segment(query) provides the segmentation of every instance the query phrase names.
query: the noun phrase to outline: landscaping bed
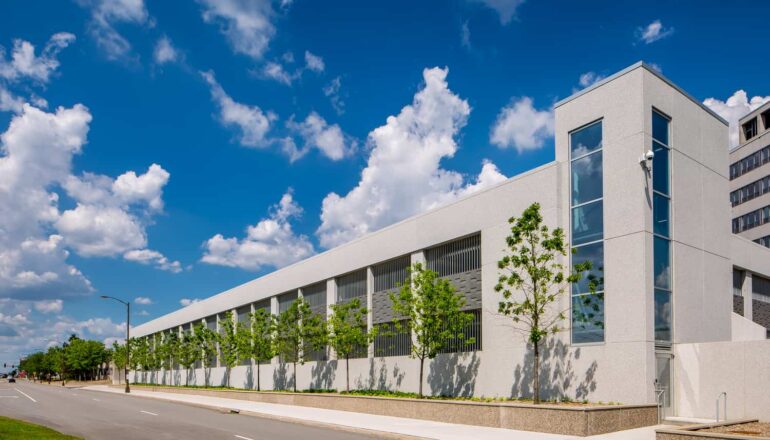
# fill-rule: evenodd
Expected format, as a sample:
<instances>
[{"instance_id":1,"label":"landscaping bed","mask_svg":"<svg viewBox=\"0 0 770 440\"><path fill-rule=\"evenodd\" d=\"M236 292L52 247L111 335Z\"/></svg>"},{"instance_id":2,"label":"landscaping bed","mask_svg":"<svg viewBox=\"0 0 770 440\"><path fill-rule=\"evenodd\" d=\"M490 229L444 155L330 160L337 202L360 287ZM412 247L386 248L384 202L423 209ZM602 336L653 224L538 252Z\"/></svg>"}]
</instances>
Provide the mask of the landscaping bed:
<instances>
[{"instance_id":1,"label":"landscaping bed","mask_svg":"<svg viewBox=\"0 0 770 440\"><path fill-rule=\"evenodd\" d=\"M411 397L345 394L330 392L287 392L240 390L217 388L203 388L137 385L143 389L167 393L192 394L268 403L302 406L435 421L500 428L580 436L588 436L653 425L657 423L657 405L606 405L569 402L561 403L552 402L535 405L530 401L498 400L433 398L419 399ZM363 389L360 393L381 393Z\"/></svg>"},{"instance_id":2,"label":"landscaping bed","mask_svg":"<svg viewBox=\"0 0 770 440\"><path fill-rule=\"evenodd\" d=\"M751 440L770 440L770 423L766 423L755 420L739 420L737 421L697 425L673 429L662 429L656 431L656 440L691 440L714 439Z\"/></svg>"}]
</instances>

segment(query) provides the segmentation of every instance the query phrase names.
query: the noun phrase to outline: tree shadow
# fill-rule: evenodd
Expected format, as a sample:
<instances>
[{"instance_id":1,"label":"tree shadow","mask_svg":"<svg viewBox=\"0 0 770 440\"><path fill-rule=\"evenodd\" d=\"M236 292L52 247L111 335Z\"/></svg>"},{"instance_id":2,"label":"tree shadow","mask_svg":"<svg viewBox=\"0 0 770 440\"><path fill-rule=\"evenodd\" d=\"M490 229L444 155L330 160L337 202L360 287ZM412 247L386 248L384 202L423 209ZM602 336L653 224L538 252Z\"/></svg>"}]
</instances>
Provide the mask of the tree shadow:
<instances>
[{"instance_id":1,"label":"tree shadow","mask_svg":"<svg viewBox=\"0 0 770 440\"><path fill-rule=\"evenodd\" d=\"M315 366L311 367L311 372L312 380L310 386L311 389L331 389L333 386L337 367L339 364L337 360L331 361L319 361L315 363Z\"/></svg>"},{"instance_id":2,"label":"tree shadow","mask_svg":"<svg viewBox=\"0 0 770 440\"><path fill-rule=\"evenodd\" d=\"M361 389L372 389L394 391L400 389L405 373L400 369L398 365L394 365L392 372L389 374L386 359L386 357L369 358L369 369L368 380L360 376L354 382L356 388ZM389 379L392 380L393 386L389 386Z\"/></svg>"},{"instance_id":3,"label":"tree shadow","mask_svg":"<svg viewBox=\"0 0 770 440\"><path fill-rule=\"evenodd\" d=\"M254 370L253 363L250 362L250 363L246 365L246 372L244 382L244 388L247 389L253 389L255 384L254 383Z\"/></svg>"},{"instance_id":4,"label":"tree shadow","mask_svg":"<svg viewBox=\"0 0 770 440\"><path fill-rule=\"evenodd\" d=\"M448 396L455 397L470 397L474 395L476 380L480 363L480 358L476 351L472 352L445 354L439 355L431 361L427 378L430 389L432 395Z\"/></svg>"},{"instance_id":5,"label":"tree shadow","mask_svg":"<svg viewBox=\"0 0 770 440\"><path fill-rule=\"evenodd\" d=\"M204 370L204 384L207 388L210 384L212 372L212 368L210 367L205 367Z\"/></svg>"},{"instance_id":6,"label":"tree shadow","mask_svg":"<svg viewBox=\"0 0 770 440\"><path fill-rule=\"evenodd\" d=\"M571 349L561 339L550 338L541 346L540 355L540 397L545 400L564 400L565 398L581 400L587 400L590 395L596 388L595 375L599 364L594 360L580 378L574 369L574 362L581 357L581 348ZM527 343L527 351L522 362L515 367L513 374L513 384L511 390L511 397L532 398L534 393L532 387L534 360L534 355L531 345ZM575 392L574 396L567 395L574 386Z\"/></svg>"},{"instance_id":7,"label":"tree shadow","mask_svg":"<svg viewBox=\"0 0 770 440\"><path fill-rule=\"evenodd\" d=\"M289 388L293 383L294 378L289 379L289 364L284 362L279 362L278 366L274 369L273 373L273 377L274 389L279 390L284 390Z\"/></svg>"}]
</instances>

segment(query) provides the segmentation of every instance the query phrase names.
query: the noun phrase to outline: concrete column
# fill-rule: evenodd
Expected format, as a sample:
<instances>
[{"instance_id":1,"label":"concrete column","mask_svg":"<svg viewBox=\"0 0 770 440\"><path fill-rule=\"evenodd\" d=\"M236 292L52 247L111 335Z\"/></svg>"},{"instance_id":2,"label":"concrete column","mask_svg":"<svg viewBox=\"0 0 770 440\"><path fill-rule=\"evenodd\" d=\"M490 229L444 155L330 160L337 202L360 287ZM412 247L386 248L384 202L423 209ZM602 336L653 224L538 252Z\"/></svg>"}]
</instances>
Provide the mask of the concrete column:
<instances>
[{"instance_id":1,"label":"concrete column","mask_svg":"<svg viewBox=\"0 0 770 440\"><path fill-rule=\"evenodd\" d=\"M270 313L276 317L279 313L278 299L277 296L272 296L270 299ZM274 368L279 364L279 360L278 356L274 356L271 360L270 363Z\"/></svg>"},{"instance_id":2,"label":"concrete column","mask_svg":"<svg viewBox=\"0 0 770 440\"><path fill-rule=\"evenodd\" d=\"M374 281L374 277L372 268L371 266L367 268L367 280L366 287L367 287L366 304L365 305L367 309L367 329L372 332L373 326L373 301ZM372 342L368 347L368 357L373 359L374 355L374 345Z\"/></svg>"},{"instance_id":3,"label":"concrete column","mask_svg":"<svg viewBox=\"0 0 770 440\"><path fill-rule=\"evenodd\" d=\"M743 307L744 305L743 316L747 319L753 321L753 280L752 273L748 271L744 271L744 279L742 285Z\"/></svg>"},{"instance_id":4,"label":"concrete column","mask_svg":"<svg viewBox=\"0 0 770 440\"><path fill-rule=\"evenodd\" d=\"M331 305L336 304L337 300L337 285L336 278L332 278L327 280L326 285L326 300L327 306L326 310L327 318L328 323L328 317L332 312ZM331 347L327 347L327 356L329 360L336 359L336 354Z\"/></svg>"}]
</instances>

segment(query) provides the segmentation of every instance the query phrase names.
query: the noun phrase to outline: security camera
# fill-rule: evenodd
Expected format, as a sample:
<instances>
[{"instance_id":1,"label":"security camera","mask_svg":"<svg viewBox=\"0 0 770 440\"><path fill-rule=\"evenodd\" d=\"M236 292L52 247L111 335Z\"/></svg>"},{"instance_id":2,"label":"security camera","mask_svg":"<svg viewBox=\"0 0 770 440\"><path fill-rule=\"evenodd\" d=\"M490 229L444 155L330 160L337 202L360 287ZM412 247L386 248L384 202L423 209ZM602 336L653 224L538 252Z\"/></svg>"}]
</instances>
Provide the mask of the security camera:
<instances>
[{"instance_id":1,"label":"security camera","mask_svg":"<svg viewBox=\"0 0 770 440\"><path fill-rule=\"evenodd\" d=\"M651 162L653 159L655 155L655 154L652 150L648 150L646 154L645 153L645 158L647 162Z\"/></svg>"},{"instance_id":2,"label":"security camera","mask_svg":"<svg viewBox=\"0 0 770 440\"><path fill-rule=\"evenodd\" d=\"M647 152L640 157L639 162L646 170L650 170L654 156L654 152L652 150L648 150Z\"/></svg>"}]
</instances>

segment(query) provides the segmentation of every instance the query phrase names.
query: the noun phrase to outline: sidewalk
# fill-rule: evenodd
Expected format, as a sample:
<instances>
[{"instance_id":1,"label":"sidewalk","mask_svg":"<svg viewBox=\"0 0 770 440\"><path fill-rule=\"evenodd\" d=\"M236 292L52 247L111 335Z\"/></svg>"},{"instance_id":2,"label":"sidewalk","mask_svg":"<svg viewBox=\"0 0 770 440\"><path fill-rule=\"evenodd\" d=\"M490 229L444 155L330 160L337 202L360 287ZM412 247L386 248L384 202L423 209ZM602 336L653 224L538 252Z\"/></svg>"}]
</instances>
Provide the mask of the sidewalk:
<instances>
[{"instance_id":1,"label":"sidewalk","mask_svg":"<svg viewBox=\"0 0 770 440\"><path fill-rule=\"evenodd\" d=\"M303 422L330 425L431 439L462 440L470 439L509 440L551 440L578 439L578 437L466 425L445 423L423 420L393 417L307 407L264 403L213 397L157 392L132 389L131 395L140 397L151 398L228 410L236 410L271 417L286 419L293 419ZM584 438L593 440L655 440L654 427L643 428ZM123 390L101 385L96 385L83 388L87 390L123 394Z\"/></svg>"}]
</instances>

